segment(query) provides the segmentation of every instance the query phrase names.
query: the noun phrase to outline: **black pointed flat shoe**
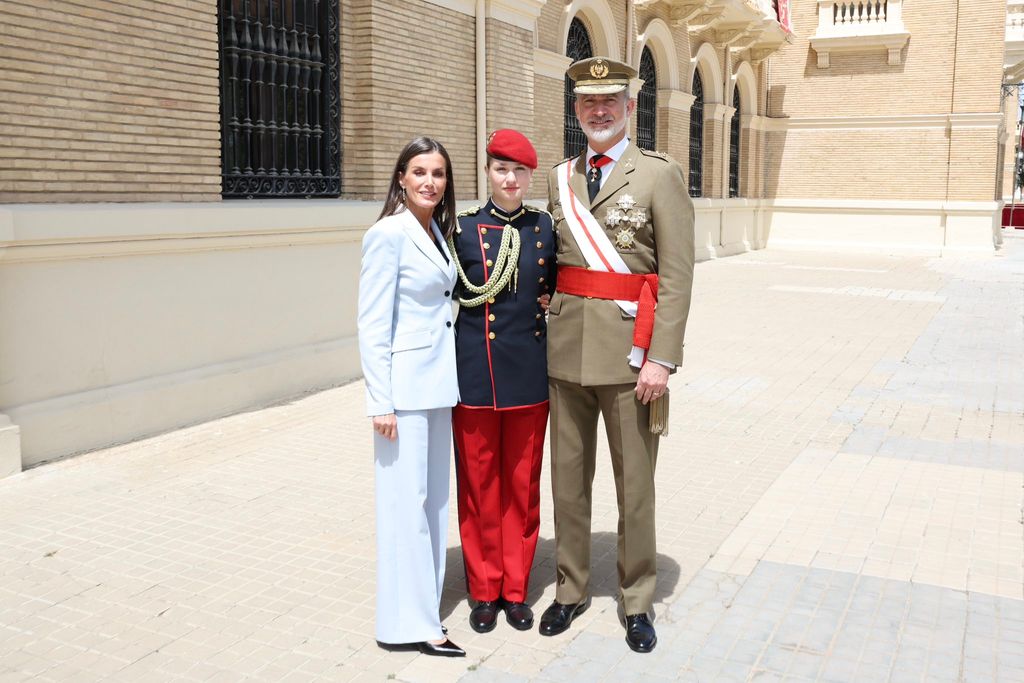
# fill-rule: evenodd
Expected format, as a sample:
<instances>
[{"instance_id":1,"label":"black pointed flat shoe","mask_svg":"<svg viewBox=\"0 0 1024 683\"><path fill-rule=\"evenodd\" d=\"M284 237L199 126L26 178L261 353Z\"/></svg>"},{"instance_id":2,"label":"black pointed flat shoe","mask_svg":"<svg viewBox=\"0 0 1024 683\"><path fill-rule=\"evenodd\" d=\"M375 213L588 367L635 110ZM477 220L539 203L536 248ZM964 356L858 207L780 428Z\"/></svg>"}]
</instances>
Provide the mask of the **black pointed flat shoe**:
<instances>
[{"instance_id":1,"label":"black pointed flat shoe","mask_svg":"<svg viewBox=\"0 0 1024 683\"><path fill-rule=\"evenodd\" d=\"M573 620L588 609L590 602L589 598L583 602L575 604L563 604L555 601L543 612L538 630L541 635L550 636L558 635L568 629Z\"/></svg>"},{"instance_id":2,"label":"black pointed flat shoe","mask_svg":"<svg viewBox=\"0 0 1024 683\"><path fill-rule=\"evenodd\" d=\"M447 639L443 643L435 644L428 641L419 642L415 644L420 653L429 656L456 657L462 657L466 656L466 652L451 641Z\"/></svg>"},{"instance_id":3,"label":"black pointed flat shoe","mask_svg":"<svg viewBox=\"0 0 1024 683\"><path fill-rule=\"evenodd\" d=\"M652 651L656 645L657 641L656 632L646 613L630 615L626 615L626 642L633 651L640 653L648 653Z\"/></svg>"}]
</instances>

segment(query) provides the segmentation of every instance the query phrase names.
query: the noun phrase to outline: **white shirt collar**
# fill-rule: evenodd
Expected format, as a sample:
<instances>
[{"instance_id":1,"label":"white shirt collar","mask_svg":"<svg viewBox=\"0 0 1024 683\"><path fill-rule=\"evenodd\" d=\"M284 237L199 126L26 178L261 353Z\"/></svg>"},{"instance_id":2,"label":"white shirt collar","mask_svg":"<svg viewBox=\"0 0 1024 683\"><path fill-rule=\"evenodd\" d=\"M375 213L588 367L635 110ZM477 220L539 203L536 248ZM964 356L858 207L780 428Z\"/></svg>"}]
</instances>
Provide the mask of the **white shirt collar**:
<instances>
[{"instance_id":1,"label":"white shirt collar","mask_svg":"<svg viewBox=\"0 0 1024 683\"><path fill-rule=\"evenodd\" d=\"M625 151L630 141L627 135L618 143L602 154L609 157L612 159L612 163L616 163ZM589 161L596 153L588 143L586 158L585 162L589 163Z\"/></svg>"}]
</instances>

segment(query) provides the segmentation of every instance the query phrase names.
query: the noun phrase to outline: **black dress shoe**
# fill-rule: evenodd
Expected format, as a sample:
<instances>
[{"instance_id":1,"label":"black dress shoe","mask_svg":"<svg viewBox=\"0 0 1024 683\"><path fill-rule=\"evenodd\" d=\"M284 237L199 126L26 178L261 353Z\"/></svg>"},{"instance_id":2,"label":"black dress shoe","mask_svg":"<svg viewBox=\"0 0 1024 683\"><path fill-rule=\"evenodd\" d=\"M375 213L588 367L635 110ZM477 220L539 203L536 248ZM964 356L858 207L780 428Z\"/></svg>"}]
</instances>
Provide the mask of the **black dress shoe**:
<instances>
[{"instance_id":1,"label":"black dress shoe","mask_svg":"<svg viewBox=\"0 0 1024 683\"><path fill-rule=\"evenodd\" d=\"M491 631L495 628L499 606L498 601L481 601L471 610L469 621L473 630L479 633L486 633Z\"/></svg>"},{"instance_id":2,"label":"black dress shoe","mask_svg":"<svg viewBox=\"0 0 1024 683\"><path fill-rule=\"evenodd\" d=\"M589 598L583 602L576 604L562 604L555 601L543 612L538 630L541 635L550 636L557 635L567 630L574 618L586 611L590 604Z\"/></svg>"},{"instance_id":3,"label":"black dress shoe","mask_svg":"<svg viewBox=\"0 0 1024 683\"><path fill-rule=\"evenodd\" d=\"M421 654L432 656L455 657L464 657L466 652L449 640L445 639L444 643L436 644L425 641L416 644L417 648Z\"/></svg>"},{"instance_id":4,"label":"black dress shoe","mask_svg":"<svg viewBox=\"0 0 1024 683\"><path fill-rule=\"evenodd\" d=\"M656 632L646 613L640 613L642 614L626 615L626 642L633 651L641 653L648 653L653 650L657 642Z\"/></svg>"},{"instance_id":5,"label":"black dress shoe","mask_svg":"<svg viewBox=\"0 0 1024 683\"><path fill-rule=\"evenodd\" d=\"M505 612L507 621L511 626L517 630L523 631L528 630L532 627L534 620L533 612L529 605L524 602L513 602L502 599L501 606Z\"/></svg>"}]
</instances>

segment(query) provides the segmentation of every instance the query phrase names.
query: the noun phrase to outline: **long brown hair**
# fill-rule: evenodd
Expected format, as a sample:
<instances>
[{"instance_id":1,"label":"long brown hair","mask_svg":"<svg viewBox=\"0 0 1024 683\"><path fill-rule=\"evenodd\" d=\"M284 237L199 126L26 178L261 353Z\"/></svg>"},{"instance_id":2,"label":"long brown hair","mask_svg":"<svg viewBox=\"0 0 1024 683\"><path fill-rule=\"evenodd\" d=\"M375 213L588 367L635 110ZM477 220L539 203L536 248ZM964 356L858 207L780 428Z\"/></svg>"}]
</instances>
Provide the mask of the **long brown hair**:
<instances>
[{"instance_id":1,"label":"long brown hair","mask_svg":"<svg viewBox=\"0 0 1024 683\"><path fill-rule=\"evenodd\" d=\"M404 196L398 178L404 174L411 159L421 154L440 153L445 161L446 169L446 186L441 200L434 209L433 217L445 239L454 231L456 223L456 215L454 182L450 157L443 145L434 139L423 136L412 139L403 149L396 162L382 211L378 219L398 213L405 209Z\"/></svg>"}]
</instances>

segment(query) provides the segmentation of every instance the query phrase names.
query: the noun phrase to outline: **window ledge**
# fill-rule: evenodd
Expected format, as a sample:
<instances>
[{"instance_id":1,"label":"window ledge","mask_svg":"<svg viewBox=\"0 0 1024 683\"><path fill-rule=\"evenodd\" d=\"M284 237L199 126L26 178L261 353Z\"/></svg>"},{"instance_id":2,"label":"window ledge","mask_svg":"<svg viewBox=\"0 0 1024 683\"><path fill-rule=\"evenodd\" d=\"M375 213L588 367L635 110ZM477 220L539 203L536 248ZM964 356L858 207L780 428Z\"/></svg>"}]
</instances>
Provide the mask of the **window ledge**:
<instances>
[{"instance_id":1,"label":"window ledge","mask_svg":"<svg viewBox=\"0 0 1024 683\"><path fill-rule=\"evenodd\" d=\"M830 53L867 53L882 49L887 51L889 65L901 65L902 51L911 37L902 20L902 0L818 0L818 25L815 34L808 39L817 56L818 69L830 68Z\"/></svg>"},{"instance_id":2,"label":"window ledge","mask_svg":"<svg viewBox=\"0 0 1024 683\"><path fill-rule=\"evenodd\" d=\"M911 33L904 31L902 24L897 27L886 25L883 30L877 32L849 35L816 35L809 38L809 42L817 55L817 65L819 69L830 68L830 53L864 53L882 49L886 50L888 54L888 64L893 66L901 64L901 54L909 39Z\"/></svg>"}]
</instances>

